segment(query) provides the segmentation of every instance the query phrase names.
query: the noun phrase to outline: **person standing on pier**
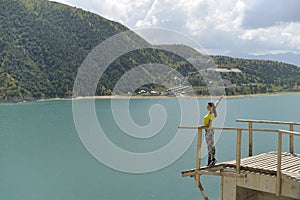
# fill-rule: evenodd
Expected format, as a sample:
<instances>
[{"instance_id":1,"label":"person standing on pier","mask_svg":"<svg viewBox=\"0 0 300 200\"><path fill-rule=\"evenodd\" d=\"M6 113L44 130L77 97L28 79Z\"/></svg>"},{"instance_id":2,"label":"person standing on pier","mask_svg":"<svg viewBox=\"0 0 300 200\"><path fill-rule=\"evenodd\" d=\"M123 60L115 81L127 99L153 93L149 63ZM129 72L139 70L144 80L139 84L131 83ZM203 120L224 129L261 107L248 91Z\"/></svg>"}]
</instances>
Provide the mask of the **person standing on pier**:
<instances>
[{"instance_id":1,"label":"person standing on pier","mask_svg":"<svg viewBox=\"0 0 300 200\"><path fill-rule=\"evenodd\" d=\"M210 102L208 103L207 108L208 112L204 117L204 118L203 122L206 133L205 132L205 137L208 150L208 162L207 166L210 167L214 166L217 161L215 157L215 153L216 151L214 143L214 131L212 128L212 122L217 116L217 114L216 109L218 105L223 97L222 95L216 102L217 103Z\"/></svg>"}]
</instances>

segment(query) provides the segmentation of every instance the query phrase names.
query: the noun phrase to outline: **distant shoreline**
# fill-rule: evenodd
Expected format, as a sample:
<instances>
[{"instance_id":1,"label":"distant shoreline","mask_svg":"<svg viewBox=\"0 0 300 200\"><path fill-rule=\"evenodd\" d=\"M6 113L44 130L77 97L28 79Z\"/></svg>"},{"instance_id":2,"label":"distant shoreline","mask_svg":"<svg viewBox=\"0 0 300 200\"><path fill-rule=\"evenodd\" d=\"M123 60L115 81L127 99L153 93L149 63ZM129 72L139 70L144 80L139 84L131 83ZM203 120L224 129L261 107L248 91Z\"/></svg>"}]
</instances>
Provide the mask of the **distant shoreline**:
<instances>
[{"instance_id":1,"label":"distant shoreline","mask_svg":"<svg viewBox=\"0 0 300 200\"><path fill-rule=\"evenodd\" d=\"M119 95L116 95L112 96L90 96L80 97L72 98L74 97L66 98L55 98L45 99L35 100L39 102L42 101L46 101L65 100L73 100L92 99L159 99L178 98L196 98L203 99L216 98L219 96L185 96L181 95L177 96L135 96ZM256 94L242 95L224 96L224 97L228 99L247 98L265 96L274 96L278 95L295 94L300 94L300 92L279 92L275 93L268 93Z\"/></svg>"},{"instance_id":2,"label":"distant shoreline","mask_svg":"<svg viewBox=\"0 0 300 200\"><path fill-rule=\"evenodd\" d=\"M71 97L63 98L33 99L29 99L9 101L1 101L0 104L10 103L14 103L35 102L56 101L78 100L85 99L163 99L180 98L184 98L188 99L189 98L208 99L212 98L212 99L220 97L218 96L202 96L198 95L192 96L186 96L182 95L174 96L158 96L160 95L154 96L138 96L120 95L116 95L114 96L93 96L77 97L75 98ZM253 97L270 96L296 94L300 94L300 92L278 92L274 93L267 93L255 94L243 95L223 96L228 99L249 98Z\"/></svg>"}]
</instances>

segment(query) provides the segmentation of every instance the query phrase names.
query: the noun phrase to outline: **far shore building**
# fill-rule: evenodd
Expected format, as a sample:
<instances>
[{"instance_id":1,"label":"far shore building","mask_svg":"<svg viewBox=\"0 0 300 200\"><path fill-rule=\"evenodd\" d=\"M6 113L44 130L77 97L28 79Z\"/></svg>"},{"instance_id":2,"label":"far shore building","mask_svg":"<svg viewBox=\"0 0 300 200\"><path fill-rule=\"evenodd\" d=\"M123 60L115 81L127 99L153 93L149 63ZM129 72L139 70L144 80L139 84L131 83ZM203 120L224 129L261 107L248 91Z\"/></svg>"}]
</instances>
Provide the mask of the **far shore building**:
<instances>
[{"instance_id":1,"label":"far shore building","mask_svg":"<svg viewBox=\"0 0 300 200\"><path fill-rule=\"evenodd\" d=\"M231 73L229 72L234 73L242 73L242 71L236 67L232 66L220 65L216 68L210 68L206 70L212 70L217 72L226 73Z\"/></svg>"}]
</instances>

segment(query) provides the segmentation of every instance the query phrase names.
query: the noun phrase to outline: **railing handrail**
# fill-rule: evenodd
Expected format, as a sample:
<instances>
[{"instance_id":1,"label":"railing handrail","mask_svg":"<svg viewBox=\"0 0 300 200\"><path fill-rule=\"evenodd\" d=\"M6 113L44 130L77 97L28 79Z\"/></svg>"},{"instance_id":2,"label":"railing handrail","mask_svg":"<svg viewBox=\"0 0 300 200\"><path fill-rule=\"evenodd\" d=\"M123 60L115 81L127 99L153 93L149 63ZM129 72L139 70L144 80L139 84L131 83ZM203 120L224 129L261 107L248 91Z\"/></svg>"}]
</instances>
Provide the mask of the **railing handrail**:
<instances>
[{"instance_id":1,"label":"railing handrail","mask_svg":"<svg viewBox=\"0 0 300 200\"><path fill-rule=\"evenodd\" d=\"M248 123L249 131L249 156L252 156L253 142L253 124L256 123L270 124L283 125L289 125L289 131L294 131L294 126L296 125L300 125L300 122L290 122L280 121L262 120L244 119L237 119L236 122L246 122ZM289 134L290 148L290 153L294 153L294 134Z\"/></svg>"},{"instance_id":2,"label":"railing handrail","mask_svg":"<svg viewBox=\"0 0 300 200\"><path fill-rule=\"evenodd\" d=\"M300 133L299 132L284 130L278 130L278 132L282 132L280 133L291 135L300 136ZM253 128L253 130L254 130L254 129Z\"/></svg>"},{"instance_id":3,"label":"railing handrail","mask_svg":"<svg viewBox=\"0 0 300 200\"><path fill-rule=\"evenodd\" d=\"M259 120L243 119L237 119L236 122L249 122L258 123L273 124L284 124L288 125L291 124L296 125L300 125L300 122L291 122L279 121L263 120Z\"/></svg>"},{"instance_id":4,"label":"railing handrail","mask_svg":"<svg viewBox=\"0 0 300 200\"><path fill-rule=\"evenodd\" d=\"M290 138L294 136L300 136L300 133L292 130L288 131L289 130L283 130L279 129L275 130L265 129L260 129L254 128L253 129L252 124L254 120L250 120L246 121L249 123L249 128L245 128L225 127L220 128L216 127L212 127L209 129L220 130L232 130L236 131L237 136L236 139L236 173L240 175L241 167L241 149L242 131L244 131L248 130L249 136L251 135L252 136L253 131L270 132L277 133L278 137L278 143L277 162L277 166L276 189L276 195L279 196L281 192L281 183L282 171L281 167L282 157L281 153L282 151L282 134L286 134L290 135ZM196 164L196 171L200 170L201 164L201 156L202 134L202 130L206 127L202 125L198 126L180 126L177 128L186 129L197 129L198 131L198 141L197 145ZM198 175L195 175L196 181L196 183L199 188L201 187L200 182L200 174L196 174ZM250 137L249 138L249 156L252 156L252 138L250 143ZM293 129L293 125L290 124L290 128ZM293 141L290 145L294 145ZM290 147L293 151L293 146L292 148Z\"/></svg>"},{"instance_id":5,"label":"railing handrail","mask_svg":"<svg viewBox=\"0 0 300 200\"><path fill-rule=\"evenodd\" d=\"M262 129L258 128L254 129L244 128L228 127L212 127L209 129L220 130L238 130L247 131L251 130L259 132L277 132L280 130L276 129ZM204 128L204 126L180 126L177 128L184 129L195 129Z\"/></svg>"},{"instance_id":6,"label":"railing handrail","mask_svg":"<svg viewBox=\"0 0 300 200\"><path fill-rule=\"evenodd\" d=\"M277 132L281 132L285 134L291 135L300 136L300 133L298 132L286 130L280 129L268 129L252 128L253 129L246 128L230 127L212 127L209 129L220 130L237 130L248 131L250 130L258 132L272 132L276 133ZM178 126L178 128L183 129L195 129L204 128L204 126Z\"/></svg>"}]
</instances>

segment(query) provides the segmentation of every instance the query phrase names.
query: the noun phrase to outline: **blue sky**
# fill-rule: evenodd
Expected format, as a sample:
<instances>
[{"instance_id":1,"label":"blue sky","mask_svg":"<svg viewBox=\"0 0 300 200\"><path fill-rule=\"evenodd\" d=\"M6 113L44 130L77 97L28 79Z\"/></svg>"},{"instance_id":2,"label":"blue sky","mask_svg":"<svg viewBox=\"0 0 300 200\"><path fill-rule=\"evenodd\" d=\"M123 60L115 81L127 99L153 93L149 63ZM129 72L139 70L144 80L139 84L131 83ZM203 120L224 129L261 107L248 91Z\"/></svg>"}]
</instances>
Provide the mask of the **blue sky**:
<instances>
[{"instance_id":1,"label":"blue sky","mask_svg":"<svg viewBox=\"0 0 300 200\"><path fill-rule=\"evenodd\" d=\"M194 40L206 49L209 54L227 55L233 57L252 58L276 60L289 63L294 64L300 67L300 0L195 0L91 0L87 1L81 0L56 0L56 1L87 10L98 14L109 19L120 22L131 29L150 27L158 27L171 29L180 32Z\"/></svg>"}]
</instances>

